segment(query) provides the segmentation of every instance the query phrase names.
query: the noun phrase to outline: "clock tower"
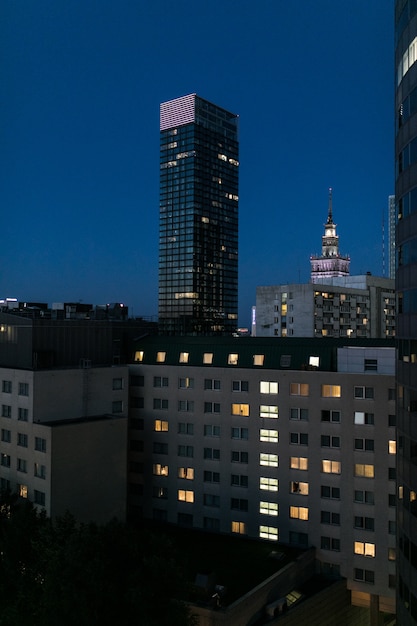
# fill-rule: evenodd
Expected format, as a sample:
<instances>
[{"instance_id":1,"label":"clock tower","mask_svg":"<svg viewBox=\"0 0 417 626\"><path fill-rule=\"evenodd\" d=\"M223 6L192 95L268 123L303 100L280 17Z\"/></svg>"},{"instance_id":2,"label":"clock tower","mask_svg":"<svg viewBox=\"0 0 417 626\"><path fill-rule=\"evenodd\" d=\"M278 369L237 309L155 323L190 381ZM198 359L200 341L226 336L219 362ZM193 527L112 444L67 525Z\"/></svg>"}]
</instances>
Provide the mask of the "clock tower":
<instances>
[{"instance_id":1,"label":"clock tower","mask_svg":"<svg viewBox=\"0 0 417 626\"><path fill-rule=\"evenodd\" d=\"M327 223L324 226L325 231L322 237L322 252L320 256L313 255L310 257L311 269L311 283L326 283L326 279L333 277L340 277L349 275L350 256L342 256L339 252L339 239L336 233L336 225L333 221L332 208L332 190L330 187L329 192L329 202Z\"/></svg>"}]
</instances>

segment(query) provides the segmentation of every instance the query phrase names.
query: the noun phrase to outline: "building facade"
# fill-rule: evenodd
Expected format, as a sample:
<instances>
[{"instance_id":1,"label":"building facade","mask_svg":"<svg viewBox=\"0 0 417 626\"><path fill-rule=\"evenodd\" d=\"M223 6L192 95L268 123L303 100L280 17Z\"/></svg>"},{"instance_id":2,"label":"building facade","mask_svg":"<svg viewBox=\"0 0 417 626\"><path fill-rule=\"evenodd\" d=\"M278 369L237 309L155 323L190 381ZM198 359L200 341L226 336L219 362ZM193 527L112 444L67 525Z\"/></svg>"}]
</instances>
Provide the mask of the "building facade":
<instances>
[{"instance_id":1,"label":"building facade","mask_svg":"<svg viewBox=\"0 0 417 626\"><path fill-rule=\"evenodd\" d=\"M320 256L314 255L310 256L311 270L311 283L320 283L327 282L327 279L334 277L341 277L349 275L350 258L347 256L342 256L339 251L339 238L336 232L336 225L333 220L332 205L332 189L329 189L329 196L328 217L325 226L325 231L322 240L322 251Z\"/></svg>"},{"instance_id":2,"label":"building facade","mask_svg":"<svg viewBox=\"0 0 417 626\"><path fill-rule=\"evenodd\" d=\"M211 342L198 338L146 338L137 342L134 362L130 367L130 415L129 512L152 519L214 532L237 534L301 547L316 546L318 570L327 575L346 577L354 605L376 605L388 612L394 612L395 582L395 351L393 341L350 340L304 339L212 338Z\"/></svg>"},{"instance_id":3,"label":"building facade","mask_svg":"<svg viewBox=\"0 0 417 626\"><path fill-rule=\"evenodd\" d=\"M79 521L103 523L114 518L125 519L126 512L128 381L127 354L132 354L128 339L141 333L142 323L116 320L84 319L63 316L53 320L53 308L24 306L0 313L0 486L32 501L49 516L63 515L69 509Z\"/></svg>"},{"instance_id":4,"label":"building facade","mask_svg":"<svg viewBox=\"0 0 417 626\"><path fill-rule=\"evenodd\" d=\"M395 280L395 239L396 217L396 211L395 196L391 194L388 199L388 277Z\"/></svg>"},{"instance_id":5,"label":"building facade","mask_svg":"<svg viewBox=\"0 0 417 626\"><path fill-rule=\"evenodd\" d=\"M398 346L397 380L398 392L397 412L398 418L397 426L399 447L398 452L398 569L397 620L402 626L417 625L417 399L417 62L417 4L410 0L395 0L395 44L396 94L395 98L396 134L395 144L396 166L396 181L395 192L397 215L396 240L396 283L398 303L397 328Z\"/></svg>"},{"instance_id":6,"label":"building facade","mask_svg":"<svg viewBox=\"0 0 417 626\"><path fill-rule=\"evenodd\" d=\"M160 228L159 251L159 325L162 334L221 334L233 332L237 325L238 289L238 116L193 94L160 104Z\"/></svg>"},{"instance_id":7,"label":"building facade","mask_svg":"<svg viewBox=\"0 0 417 626\"><path fill-rule=\"evenodd\" d=\"M395 336L395 280L368 275L327 278L325 284L296 284L256 287L256 306L252 314L252 334L261 337L348 337L379 338Z\"/></svg>"}]
</instances>

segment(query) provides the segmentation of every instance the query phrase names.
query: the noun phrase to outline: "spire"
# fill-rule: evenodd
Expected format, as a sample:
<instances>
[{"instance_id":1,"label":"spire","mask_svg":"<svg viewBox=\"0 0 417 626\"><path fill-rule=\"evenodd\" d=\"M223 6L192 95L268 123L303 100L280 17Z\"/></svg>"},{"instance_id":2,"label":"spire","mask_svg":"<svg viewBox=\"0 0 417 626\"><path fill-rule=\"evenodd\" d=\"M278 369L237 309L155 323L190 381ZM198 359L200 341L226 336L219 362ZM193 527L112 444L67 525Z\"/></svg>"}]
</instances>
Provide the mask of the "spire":
<instances>
[{"instance_id":1,"label":"spire","mask_svg":"<svg viewBox=\"0 0 417 626\"><path fill-rule=\"evenodd\" d=\"M328 215L327 224L331 224L333 223L332 212L332 188L329 188L329 196Z\"/></svg>"}]
</instances>

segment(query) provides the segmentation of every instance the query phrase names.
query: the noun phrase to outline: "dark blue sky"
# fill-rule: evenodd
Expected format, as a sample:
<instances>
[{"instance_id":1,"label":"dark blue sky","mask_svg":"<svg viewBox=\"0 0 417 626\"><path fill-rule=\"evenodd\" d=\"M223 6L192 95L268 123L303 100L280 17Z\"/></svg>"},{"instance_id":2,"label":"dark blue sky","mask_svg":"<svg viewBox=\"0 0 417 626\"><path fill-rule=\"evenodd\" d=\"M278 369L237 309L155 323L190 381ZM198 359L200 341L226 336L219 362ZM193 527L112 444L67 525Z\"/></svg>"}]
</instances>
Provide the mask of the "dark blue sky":
<instances>
[{"instance_id":1,"label":"dark blue sky","mask_svg":"<svg viewBox=\"0 0 417 626\"><path fill-rule=\"evenodd\" d=\"M0 297L42 301L125 302L135 315L157 315L159 186L159 102L194 92L240 115L240 226L239 325L248 325L257 285L309 281L309 254L319 253L327 209L328 188L333 187L333 215L338 227L341 252L351 256L351 273L383 274L383 217L387 242L387 202L394 189L393 140L393 2L389 0L210 0L2 0L0 9L1 233Z\"/></svg>"}]
</instances>

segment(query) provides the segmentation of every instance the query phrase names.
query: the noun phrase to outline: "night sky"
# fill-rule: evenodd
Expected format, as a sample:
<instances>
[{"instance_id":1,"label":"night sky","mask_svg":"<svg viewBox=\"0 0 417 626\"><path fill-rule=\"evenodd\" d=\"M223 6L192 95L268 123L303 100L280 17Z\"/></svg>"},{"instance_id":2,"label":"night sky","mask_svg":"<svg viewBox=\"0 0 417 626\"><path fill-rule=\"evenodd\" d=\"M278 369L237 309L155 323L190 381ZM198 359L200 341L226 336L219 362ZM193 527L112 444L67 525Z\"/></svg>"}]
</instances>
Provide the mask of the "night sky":
<instances>
[{"instance_id":1,"label":"night sky","mask_svg":"<svg viewBox=\"0 0 417 626\"><path fill-rule=\"evenodd\" d=\"M134 315L157 316L159 187L159 102L194 93L240 115L239 266L239 325L248 326L257 286L310 280L309 254L320 253L328 202L328 188L333 187L333 211L342 253L351 256L351 273L388 274L387 197L394 192L393 101L393 2L389 0L103 0L2 0L0 8L0 151L1 243L0 296L42 302L80 301L93 304L123 301Z\"/></svg>"}]
</instances>

